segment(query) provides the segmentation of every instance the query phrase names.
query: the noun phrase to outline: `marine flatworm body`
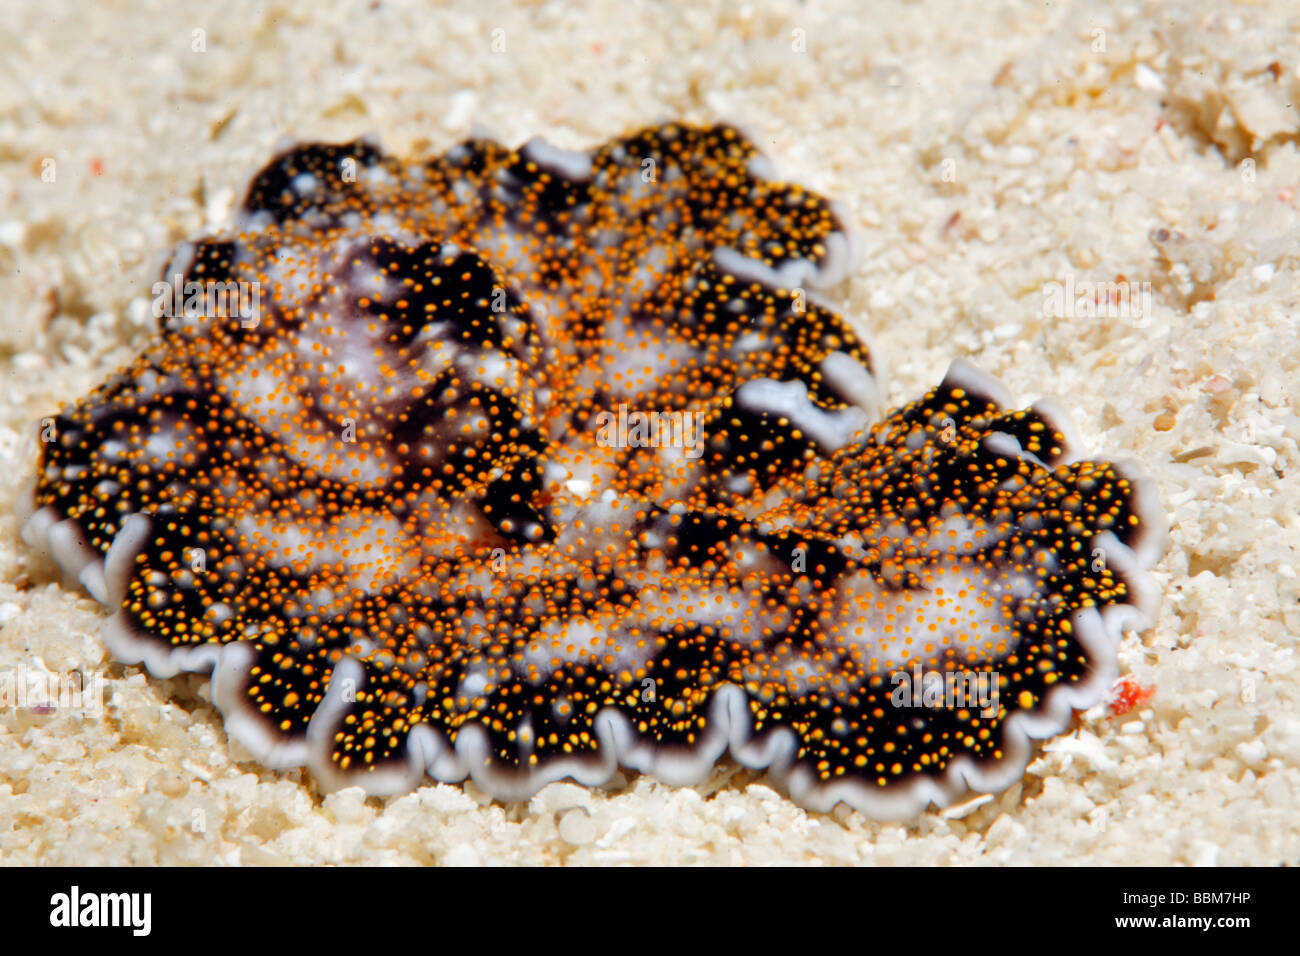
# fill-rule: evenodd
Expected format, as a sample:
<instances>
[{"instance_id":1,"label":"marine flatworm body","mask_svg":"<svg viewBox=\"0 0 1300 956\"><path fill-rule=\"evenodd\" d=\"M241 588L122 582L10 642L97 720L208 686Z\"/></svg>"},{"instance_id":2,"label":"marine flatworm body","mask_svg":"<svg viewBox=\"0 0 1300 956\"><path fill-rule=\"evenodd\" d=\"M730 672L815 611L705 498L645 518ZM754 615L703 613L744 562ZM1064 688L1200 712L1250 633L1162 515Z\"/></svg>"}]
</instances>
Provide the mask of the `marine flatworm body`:
<instances>
[{"instance_id":1,"label":"marine flatworm body","mask_svg":"<svg viewBox=\"0 0 1300 956\"><path fill-rule=\"evenodd\" d=\"M367 141L294 147L257 174L228 232L180 246L163 275L237 294L238 308L214 307L211 295L162 297L159 334L134 363L49 423L24 533L115 611L105 632L114 655L160 676L206 671L229 733L271 768L308 767L324 788L357 784L376 794L469 777L495 798L518 799L563 776L597 786L623 765L674 783L697 783L728 750L743 765L767 769L803 805L826 810L841 800L877 817L900 817L1020 779L1035 740L1057 733L1112 686L1121 627L1149 619L1155 599L1145 571L1160 553L1163 514L1135 466L1083 459L1066 417L1042 403L1017 411L1001 387L960 361L920 400L881 415L870 351L814 293L844 276L848 247L838 215L820 196L771 180L766 163L735 129L664 125L579 155L534 140L517 150L475 139L429 161L398 162Z\"/></svg>"}]
</instances>

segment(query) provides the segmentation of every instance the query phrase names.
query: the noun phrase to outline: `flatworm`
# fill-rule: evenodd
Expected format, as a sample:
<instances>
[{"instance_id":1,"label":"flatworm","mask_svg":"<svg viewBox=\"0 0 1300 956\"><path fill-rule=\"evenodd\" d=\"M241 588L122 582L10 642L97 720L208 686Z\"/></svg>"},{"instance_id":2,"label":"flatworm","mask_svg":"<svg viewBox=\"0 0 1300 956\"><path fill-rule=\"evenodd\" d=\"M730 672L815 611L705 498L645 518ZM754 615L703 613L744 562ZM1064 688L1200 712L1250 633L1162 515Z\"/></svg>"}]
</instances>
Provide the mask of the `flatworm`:
<instances>
[{"instance_id":1,"label":"flatworm","mask_svg":"<svg viewBox=\"0 0 1300 956\"><path fill-rule=\"evenodd\" d=\"M23 534L114 610L105 637L116 658L161 676L207 671L228 732L270 768L308 767L325 790L355 784L380 795L469 776L492 797L515 801L562 777L600 786L621 764L674 784L696 784L727 751L744 766L767 769L797 802L824 811L841 801L876 817L906 817L971 791L998 792L1022 776L1035 740L1054 735L1111 688L1122 627L1148 625L1157 599L1146 571L1161 553L1164 515L1138 466L1083 459L1067 417L1044 402L1018 411L1000 386L960 360L918 401L882 414L872 354L816 292L844 278L850 253L840 216L823 197L771 179L768 164L735 128L670 124L573 154L535 139L516 151L478 138L427 161L399 162L368 141L290 148L255 176L229 230L179 247L165 271L205 294L160 296L158 336L128 368L48 422ZM237 308L214 303L211 289L236 294Z\"/></svg>"}]
</instances>

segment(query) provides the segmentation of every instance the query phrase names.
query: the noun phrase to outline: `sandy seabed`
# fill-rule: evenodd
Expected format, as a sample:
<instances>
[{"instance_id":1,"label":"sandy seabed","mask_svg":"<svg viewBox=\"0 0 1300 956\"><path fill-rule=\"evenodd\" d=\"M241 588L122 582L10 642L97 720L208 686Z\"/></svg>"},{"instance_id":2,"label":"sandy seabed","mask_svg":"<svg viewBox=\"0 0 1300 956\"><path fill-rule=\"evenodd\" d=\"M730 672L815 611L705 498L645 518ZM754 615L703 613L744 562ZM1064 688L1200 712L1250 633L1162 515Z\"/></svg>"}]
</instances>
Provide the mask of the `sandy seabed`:
<instances>
[{"instance_id":1,"label":"sandy seabed","mask_svg":"<svg viewBox=\"0 0 1300 956\"><path fill-rule=\"evenodd\" d=\"M1300 628L1300 419L1295 411L1300 360L1300 24L1287 3L998 3L710 3L348 3L327 14L310 3L115 3L22 0L7 5L0 49L0 609L0 672L84 672L102 683L104 708L0 708L0 860L8 864L293 863L1093 863L1270 865L1300 862L1300 682L1294 648ZM21 544L12 506L36 459L30 424L102 381L149 337L151 284L170 245L218 224L283 138L342 140L373 131L394 154L436 154L480 128L513 145L540 134L561 147L586 148L640 126L669 119L740 124L788 177L842 202L862 257L831 297L884 358L890 406L918 397L960 356L1000 379L1024 402L1048 395L1070 408L1092 453L1142 458L1157 481L1171 520L1170 549L1153 574L1165 597L1155 628L1123 639L1121 669L1152 696L1122 716L1101 704L1044 747L1013 788L902 824L877 824L842 806L828 816L802 811L756 774L725 764L699 788L670 788L631 774L598 791L554 783L526 804L500 805L468 786L430 785L400 798L366 798L357 788L322 797L306 774L267 772L225 737L202 676L160 680L111 661L99 637L102 609ZM1049 306L1045 286L1118 282L1141 292L1142 315Z\"/></svg>"}]
</instances>

